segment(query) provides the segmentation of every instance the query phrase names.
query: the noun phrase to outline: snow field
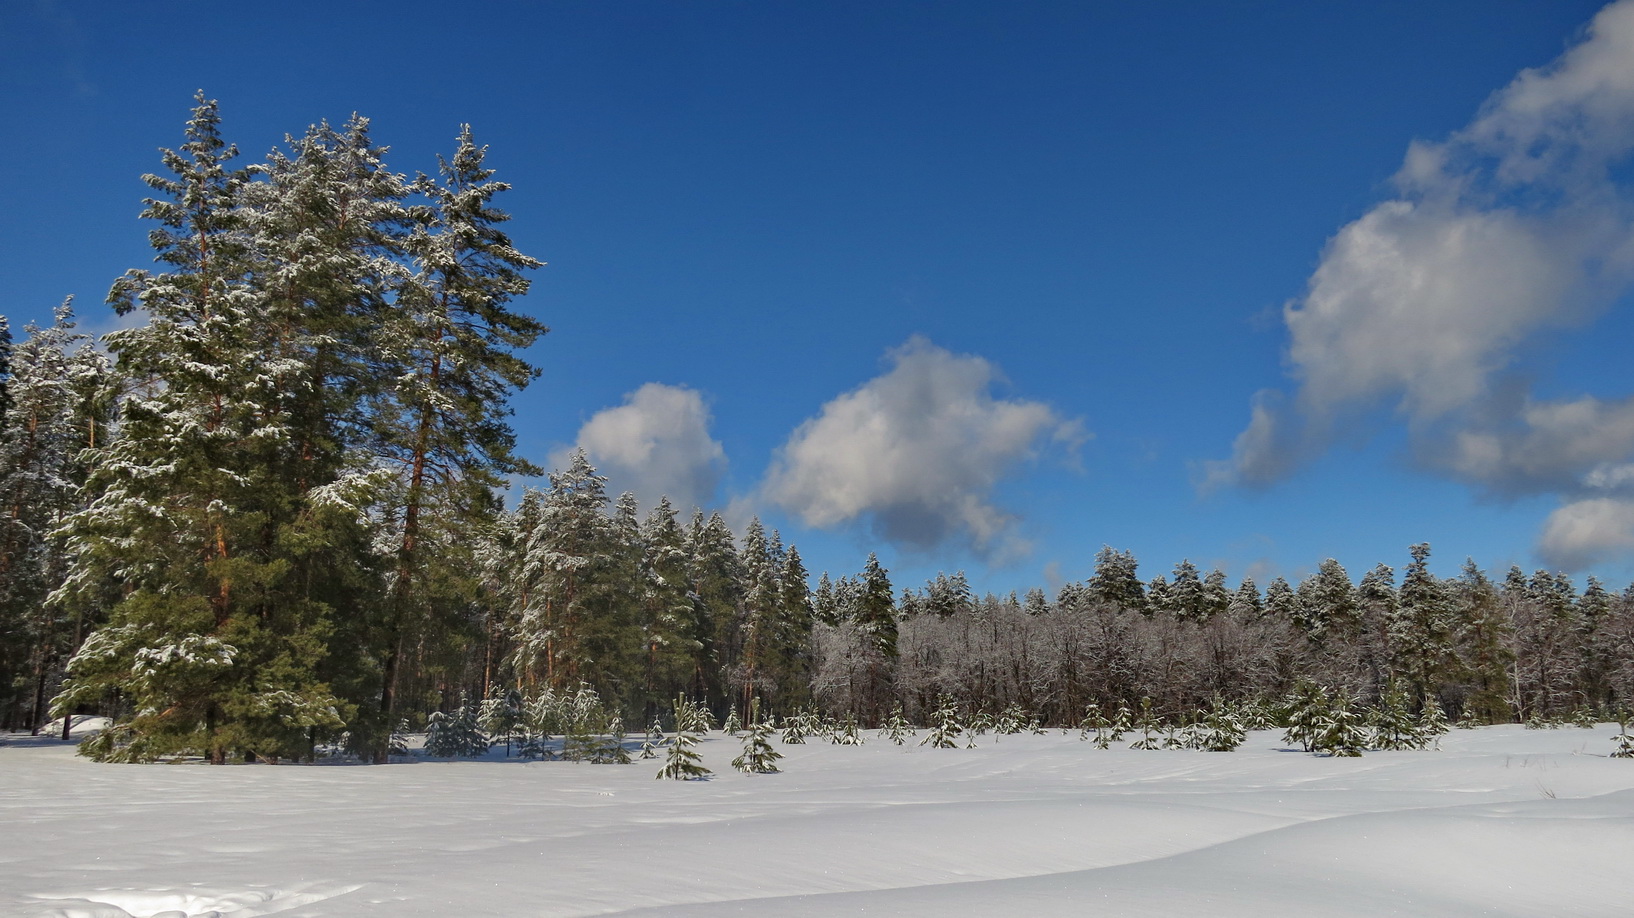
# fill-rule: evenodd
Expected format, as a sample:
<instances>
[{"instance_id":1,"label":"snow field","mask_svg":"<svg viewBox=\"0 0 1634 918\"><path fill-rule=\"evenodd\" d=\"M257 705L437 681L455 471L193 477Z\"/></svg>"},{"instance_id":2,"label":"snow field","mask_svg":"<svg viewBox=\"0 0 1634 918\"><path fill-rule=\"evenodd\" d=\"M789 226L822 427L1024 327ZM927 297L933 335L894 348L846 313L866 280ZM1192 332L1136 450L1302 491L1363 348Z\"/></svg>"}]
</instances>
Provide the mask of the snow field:
<instances>
[{"instance_id":1,"label":"snow field","mask_svg":"<svg viewBox=\"0 0 1634 918\"><path fill-rule=\"evenodd\" d=\"M867 746L782 745L784 774L747 777L729 769L742 744L716 732L700 746L713 781L655 781L658 759L625 766L515 761L423 761L391 766L120 766L89 763L55 740L0 738L0 916L75 918L305 916L857 915L1175 915L1619 915L1634 891L1634 761L1607 758L1614 727L1529 731L1517 726L1451 732L1438 751L1376 752L1357 759L1329 759L1283 750L1278 732L1256 732L1238 752L1098 750L1070 735L978 737L978 749L900 748L869 735Z\"/></svg>"}]
</instances>

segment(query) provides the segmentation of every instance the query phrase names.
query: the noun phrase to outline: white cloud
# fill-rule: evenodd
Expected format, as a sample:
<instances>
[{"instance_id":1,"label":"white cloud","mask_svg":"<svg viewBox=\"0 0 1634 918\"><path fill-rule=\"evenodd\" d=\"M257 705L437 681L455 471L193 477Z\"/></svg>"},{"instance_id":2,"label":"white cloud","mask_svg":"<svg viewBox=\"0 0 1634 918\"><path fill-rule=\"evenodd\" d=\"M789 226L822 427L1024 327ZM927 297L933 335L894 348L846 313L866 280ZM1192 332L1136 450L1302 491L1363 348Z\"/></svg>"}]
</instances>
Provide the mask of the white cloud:
<instances>
[{"instance_id":1,"label":"white cloud","mask_svg":"<svg viewBox=\"0 0 1634 918\"><path fill-rule=\"evenodd\" d=\"M574 447L584 450L592 464L608 478L612 491L632 491L648 506L667 495L679 510L711 506L727 463L723 446L710 435L711 415L700 393L688 388L649 382L626 396L624 404L598 412L581 427ZM571 448L554 454L551 461L561 468L571 454Z\"/></svg>"},{"instance_id":2,"label":"white cloud","mask_svg":"<svg viewBox=\"0 0 1634 918\"><path fill-rule=\"evenodd\" d=\"M1534 398L1515 374L1516 362L1547 337L1591 320L1634 282L1634 197L1615 174L1634 152L1634 0L1623 0L1600 11L1580 42L1548 67L1524 71L1485 104L1472 122L1444 141L1411 143L1395 183L1398 194L1343 228L1330 241L1304 295L1284 308L1294 398L1261 392L1230 459L1204 464L1200 487L1270 484L1351 430L1356 419L1386 407L1407 423L1416 457L1434 470L1494 494L1556 493L1570 501L1584 494L1594 470L1626 464L1634 455L1634 401L1606 401L1590 396L1553 402ZM1552 517L1543 551L1565 538ZM1549 548L1558 559L1588 555Z\"/></svg>"},{"instance_id":3,"label":"white cloud","mask_svg":"<svg viewBox=\"0 0 1634 918\"><path fill-rule=\"evenodd\" d=\"M881 537L914 549L927 549L951 540L961 540L991 560L1012 558L1028 550L1014 531L1015 516L992 503L994 488L1020 462L1036 454L1046 439L1074 451L1086 436L1079 421L1064 419L1044 403L994 398L991 389L1000 378L995 366L977 356L952 354L918 335L890 353L890 370L824 405L819 415L802 423L780 449L763 485L763 495L816 528L832 528L865 520Z\"/></svg>"},{"instance_id":4,"label":"white cloud","mask_svg":"<svg viewBox=\"0 0 1634 918\"><path fill-rule=\"evenodd\" d=\"M1538 546L1539 555L1550 565L1569 570L1579 569L1608 558L1634 552L1634 501L1612 498L1593 498L1569 503L1554 511L1546 521Z\"/></svg>"}]
</instances>

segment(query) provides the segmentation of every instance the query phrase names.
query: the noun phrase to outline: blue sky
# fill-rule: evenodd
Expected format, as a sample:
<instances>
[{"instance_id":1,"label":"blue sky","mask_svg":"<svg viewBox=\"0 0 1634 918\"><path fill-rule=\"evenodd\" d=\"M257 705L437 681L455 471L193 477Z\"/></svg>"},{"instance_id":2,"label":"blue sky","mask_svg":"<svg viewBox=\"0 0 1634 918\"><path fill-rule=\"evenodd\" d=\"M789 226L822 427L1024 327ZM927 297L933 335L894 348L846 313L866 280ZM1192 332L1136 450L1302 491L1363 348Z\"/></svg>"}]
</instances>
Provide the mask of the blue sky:
<instances>
[{"instance_id":1,"label":"blue sky","mask_svg":"<svg viewBox=\"0 0 1634 918\"><path fill-rule=\"evenodd\" d=\"M875 548L901 585L964 567L978 588L1002 592L1086 577L1101 544L1133 550L1148 577L1184 558L1242 577L1298 576L1331 555L1357 576L1377 562L1405 564L1408 544L1429 540L1444 575L1471 556L1487 568L1559 566L1625 585L1634 574L1634 412L1623 349L1634 324L1628 151L1634 150L1634 11L1579 2L1309 3L499 3L464 12L444 4L283 3L256 15L233 3L33 1L0 7L0 77L9 106L0 163L9 179L0 237L1 310L19 327L73 293L90 327L111 321L100 302L114 276L151 259L137 213L160 146L177 145L195 88L221 101L226 133L253 159L315 120L369 115L397 171L429 170L468 121L504 180L517 246L546 262L523 306L553 328L530 355L544 376L514 403L523 450L543 461L581 443L619 487L684 494L781 529L817 571L854 572Z\"/></svg>"}]
</instances>

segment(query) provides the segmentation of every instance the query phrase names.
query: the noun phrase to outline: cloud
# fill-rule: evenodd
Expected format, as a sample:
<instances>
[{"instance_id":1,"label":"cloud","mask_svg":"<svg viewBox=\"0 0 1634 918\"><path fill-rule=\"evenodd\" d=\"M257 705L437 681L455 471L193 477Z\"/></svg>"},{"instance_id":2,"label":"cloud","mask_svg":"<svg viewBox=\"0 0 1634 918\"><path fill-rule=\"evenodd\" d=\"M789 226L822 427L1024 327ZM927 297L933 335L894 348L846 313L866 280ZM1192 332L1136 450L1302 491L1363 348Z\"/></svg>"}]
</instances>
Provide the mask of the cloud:
<instances>
[{"instance_id":1,"label":"cloud","mask_svg":"<svg viewBox=\"0 0 1634 918\"><path fill-rule=\"evenodd\" d=\"M923 550L959 540L993 562L1025 554L1029 547L1015 533L1016 516L992 503L995 486L1022 461L1035 456L1046 441L1073 453L1087 436L1080 422L1064 418L1040 402L994 398L992 388L1001 378L997 369L982 357L954 354L917 335L889 354L890 370L825 404L818 415L800 425L778 452L761 490L764 497L816 528L833 528L864 521L881 537L910 549Z\"/></svg>"},{"instance_id":2,"label":"cloud","mask_svg":"<svg viewBox=\"0 0 1634 918\"><path fill-rule=\"evenodd\" d=\"M679 510L711 506L727 464L724 447L710 436L711 415L700 393L688 388L649 382L625 397L624 404L595 413L581 428L574 446L584 450L592 464L608 477L614 491L631 490L648 506L667 495ZM561 468L573 450L567 449L552 455L552 462Z\"/></svg>"},{"instance_id":3,"label":"cloud","mask_svg":"<svg viewBox=\"0 0 1634 918\"><path fill-rule=\"evenodd\" d=\"M1592 498L1569 503L1557 509L1548 517L1538 544L1539 555L1550 565L1569 570L1577 570L1609 558L1634 552L1634 501L1614 498Z\"/></svg>"},{"instance_id":4,"label":"cloud","mask_svg":"<svg viewBox=\"0 0 1634 918\"><path fill-rule=\"evenodd\" d=\"M1408 427L1414 456L1427 468L1496 496L1557 494L1570 503L1594 488L1587 479L1597 469L1625 464L1634 454L1634 401L1608 401L1588 395L1557 401L1535 398L1518 371L1523 359L1555 335L1591 321L1634 284L1634 196L1617 176L1634 152L1634 0L1603 8L1576 45L1547 67L1524 71L1490 98L1467 126L1441 142L1413 142L1394 181L1396 194L1340 230L1328 243L1303 295L1283 308L1292 392L1259 392L1230 458L1201 465L1200 489L1273 484L1384 410ZM1539 549L1558 558L1588 556L1547 546L1567 544L1553 517Z\"/></svg>"}]
</instances>

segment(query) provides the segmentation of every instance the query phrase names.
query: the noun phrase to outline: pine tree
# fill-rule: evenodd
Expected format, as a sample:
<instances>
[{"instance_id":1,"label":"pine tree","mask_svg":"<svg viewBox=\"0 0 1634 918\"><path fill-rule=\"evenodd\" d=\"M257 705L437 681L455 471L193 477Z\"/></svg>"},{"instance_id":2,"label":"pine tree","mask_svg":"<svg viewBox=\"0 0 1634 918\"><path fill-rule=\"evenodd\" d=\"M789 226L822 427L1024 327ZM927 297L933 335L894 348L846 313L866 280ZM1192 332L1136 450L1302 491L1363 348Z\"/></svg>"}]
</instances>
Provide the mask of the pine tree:
<instances>
[{"instance_id":1,"label":"pine tree","mask_svg":"<svg viewBox=\"0 0 1634 918\"><path fill-rule=\"evenodd\" d=\"M425 750L427 755L440 758L473 757L484 755L491 746L490 738L482 731L479 721L479 712L475 706L462 705L452 713L434 712L428 720Z\"/></svg>"},{"instance_id":2,"label":"pine tree","mask_svg":"<svg viewBox=\"0 0 1634 918\"><path fill-rule=\"evenodd\" d=\"M1422 748L1427 738L1421 733L1417 719L1412 716L1410 696L1398 686L1392 684L1367 719L1372 736L1370 744L1373 748L1384 750L1401 750Z\"/></svg>"},{"instance_id":3,"label":"pine tree","mask_svg":"<svg viewBox=\"0 0 1634 918\"><path fill-rule=\"evenodd\" d=\"M1178 617L1199 621L1206 618L1206 604L1204 586L1196 566L1188 560L1183 560L1174 566L1172 582L1168 586L1167 601L1169 610Z\"/></svg>"},{"instance_id":4,"label":"pine tree","mask_svg":"<svg viewBox=\"0 0 1634 918\"><path fill-rule=\"evenodd\" d=\"M1110 604L1115 607L1135 611L1144 611L1147 601L1144 588L1137 574L1137 561L1132 553L1113 549L1109 546L1104 546L1096 555L1095 571L1087 586L1092 601Z\"/></svg>"},{"instance_id":5,"label":"pine tree","mask_svg":"<svg viewBox=\"0 0 1634 918\"><path fill-rule=\"evenodd\" d=\"M1247 730L1237 711L1219 696L1215 696L1210 709L1201 719L1198 737L1198 747L1206 751L1223 752L1235 751L1246 739Z\"/></svg>"},{"instance_id":6,"label":"pine tree","mask_svg":"<svg viewBox=\"0 0 1634 918\"><path fill-rule=\"evenodd\" d=\"M1466 561L1457 584L1456 601L1462 626L1460 630L1460 657L1471 688L1464 702L1464 717L1479 723L1507 722L1510 717L1509 699L1511 694L1510 668L1515 656L1510 646L1512 627L1502 610L1497 589L1471 559Z\"/></svg>"},{"instance_id":7,"label":"pine tree","mask_svg":"<svg viewBox=\"0 0 1634 918\"><path fill-rule=\"evenodd\" d=\"M775 762L783 756L772 747L770 740L772 729L770 725L760 717L758 703L751 708L750 716L751 722L745 735L743 753L732 761L733 767L747 774L770 774L780 772Z\"/></svg>"},{"instance_id":8,"label":"pine tree","mask_svg":"<svg viewBox=\"0 0 1634 918\"><path fill-rule=\"evenodd\" d=\"M499 226L510 217L493 206L493 199L507 188L485 164L486 147L478 147L464 125L452 160L441 159L438 177L419 176L413 187L428 203L410 209L411 229L402 244L412 270L399 288L379 343L395 384L374 417L380 459L398 470L391 589L379 640L384 654L380 711L390 721L407 634L433 624L455 606L464 579L456 550L491 521L496 507L490 496L510 473L537 474L538 470L514 454L515 435L502 416L510 392L524 388L538 372L518 355L548 330L541 322L509 309L509 303L529 290L524 272L542 263L516 250Z\"/></svg>"},{"instance_id":9,"label":"pine tree","mask_svg":"<svg viewBox=\"0 0 1634 918\"><path fill-rule=\"evenodd\" d=\"M239 203L247 172L228 168L237 152L220 138L218 107L200 95L181 150L162 153L170 175L145 177L156 193L143 214L160 225L149 235L165 272L130 271L115 284L109 299L121 314L141 309L149 323L106 336L120 375L134 386L121 405L120 435L91 454L96 467L86 487L96 497L64 526L76 563L60 601L95 602L95 584L117 577L125 594L77 655L56 706L62 711L120 691L135 712L88 751L108 757L137 758L197 750L220 764L231 750L268 756L310 754L314 731L339 730L348 706L334 695L321 673L334 607L293 574L335 554L336 527L356 526L356 511L307 502L280 473L296 434L283 407L282 366L266 354L267 301L253 281L252 239Z\"/></svg>"},{"instance_id":10,"label":"pine tree","mask_svg":"<svg viewBox=\"0 0 1634 918\"><path fill-rule=\"evenodd\" d=\"M689 560L685 534L667 497L661 499L644 520L641 533L642 556L638 622L643 658L641 666L644 699L643 716L649 721L656 716L660 700L687 689L706 636L698 633L689 579Z\"/></svg>"},{"instance_id":11,"label":"pine tree","mask_svg":"<svg viewBox=\"0 0 1634 918\"><path fill-rule=\"evenodd\" d=\"M0 416L0 629L12 636L0 644L0 711L28 705L28 726L35 729L46 720L46 703L66 661L81 641L83 605L45 601L68 577L71 559L57 531L69 514L80 508L81 490L89 470L81 457L84 450L97 445L107 426L110 398L110 369L106 360L76 328L70 300L57 308L53 325L44 329L28 324L25 339L10 355L15 362L6 386L9 411Z\"/></svg>"},{"instance_id":12,"label":"pine tree","mask_svg":"<svg viewBox=\"0 0 1634 918\"><path fill-rule=\"evenodd\" d=\"M1355 710L1351 699L1342 692L1330 698L1329 705L1319 721L1316 736L1312 743L1312 752L1325 752L1334 757L1360 757L1367 742L1366 718Z\"/></svg>"},{"instance_id":13,"label":"pine tree","mask_svg":"<svg viewBox=\"0 0 1634 918\"><path fill-rule=\"evenodd\" d=\"M914 727L905 717L900 703L894 707L892 712L880 729L879 735L889 740L896 745L904 745L907 739L914 737Z\"/></svg>"},{"instance_id":14,"label":"pine tree","mask_svg":"<svg viewBox=\"0 0 1634 918\"><path fill-rule=\"evenodd\" d=\"M582 451L576 451L567 469L550 474L550 490L539 499L537 525L526 537L523 566L533 579L527 584L528 603L518 614L516 667L558 692L587 681L601 689L610 688L618 673L609 670L617 659L619 646L633 647L634 624L618 605L614 577L618 561L616 534L607 515L606 479L597 473ZM594 669L585 667L588 661L599 661Z\"/></svg>"},{"instance_id":15,"label":"pine tree","mask_svg":"<svg viewBox=\"0 0 1634 918\"><path fill-rule=\"evenodd\" d=\"M676 730L674 739L668 749L664 766L657 775L658 779L691 780L705 779L713 773L701 764L701 758L695 748L706 723L703 710L683 697L677 697L675 708Z\"/></svg>"},{"instance_id":16,"label":"pine tree","mask_svg":"<svg viewBox=\"0 0 1634 918\"><path fill-rule=\"evenodd\" d=\"M1395 656L1397 670L1405 679L1419 707L1435 701L1442 683L1456 665L1453 649L1456 635L1453 611L1445 587L1428 572L1427 562L1430 552L1429 544L1418 544L1410 548L1413 560L1407 569L1399 593L1399 605L1395 615L1389 622L1389 632Z\"/></svg>"},{"instance_id":17,"label":"pine tree","mask_svg":"<svg viewBox=\"0 0 1634 918\"><path fill-rule=\"evenodd\" d=\"M958 712L951 697L944 694L940 700L938 706L931 716L932 726L926 737L920 741L920 745L928 745L934 748L956 748L958 738L965 730L959 719Z\"/></svg>"},{"instance_id":18,"label":"pine tree","mask_svg":"<svg viewBox=\"0 0 1634 918\"><path fill-rule=\"evenodd\" d=\"M1332 705L1327 688L1302 680L1284 704L1286 727L1284 743L1300 745L1305 752L1316 751L1320 743L1325 722Z\"/></svg>"},{"instance_id":19,"label":"pine tree","mask_svg":"<svg viewBox=\"0 0 1634 918\"><path fill-rule=\"evenodd\" d=\"M730 529L717 512L706 517L700 512L695 513L688 535L689 575L693 605L693 629L699 640L693 663L692 691L714 705L725 705L727 688L721 674L731 672L739 665L741 653L741 632L737 615L745 580L741 559Z\"/></svg>"}]
</instances>

